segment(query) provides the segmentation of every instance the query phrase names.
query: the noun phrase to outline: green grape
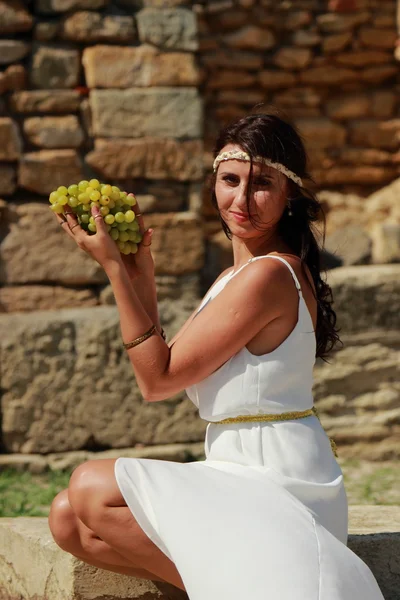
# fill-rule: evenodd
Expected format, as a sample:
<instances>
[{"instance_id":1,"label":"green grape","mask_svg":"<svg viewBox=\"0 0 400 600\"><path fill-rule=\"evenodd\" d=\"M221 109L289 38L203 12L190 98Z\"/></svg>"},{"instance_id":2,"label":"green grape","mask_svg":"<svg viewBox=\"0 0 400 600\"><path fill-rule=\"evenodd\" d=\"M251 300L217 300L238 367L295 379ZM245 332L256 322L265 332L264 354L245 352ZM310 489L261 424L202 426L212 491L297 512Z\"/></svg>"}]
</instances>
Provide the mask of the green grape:
<instances>
[{"instance_id":1,"label":"green grape","mask_svg":"<svg viewBox=\"0 0 400 600\"><path fill-rule=\"evenodd\" d=\"M110 201L108 205L110 209L116 208L115 207L115 201L111 198L110 197Z\"/></svg>"},{"instance_id":2,"label":"green grape","mask_svg":"<svg viewBox=\"0 0 400 600\"><path fill-rule=\"evenodd\" d=\"M63 213L63 206L57 203L56 204L52 204L50 207L51 210L57 214L59 214Z\"/></svg>"},{"instance_id":3,"label":"green grape","mask_svg":"<svg viewBox=\"0 0 400 600\"><path fill-rule=\"evenodd\" d=\"M89 219L90 219L88 214L82 214L80 217L81 224L82 223L87 224L89 223Z\"/></svg>"},{"instance_id":4,"label":"green grape","mask_svg":"<svg viewBox=\"0 0 400 600\"><path fill-rule=\"evenodd\" d=\"M88 204L83 204L82 207L83 210L87 212L88 212L92 209L90 209L90 205Z\"/></svg>"},{"instance_id":5,"label":"green grape","mask_svg":"<svg viewBox=\"0 0 400 600\"><path fill-rule=\"evenodd\" d=\"M134 231L130 232L133 234L133 239L131 241L135 242L136 244L141 242L142 241L142 237L140 233L138 232L132 232Z\"/></svg>"},{"instance_id":6,"label":"green grape","mask_svg":"<svg viewBox=\"0 0 400 600\"><path fill-rule=\"evenodd\" d=\"M109 206L111 201L109 197L110 196L104 195L103 194L100 198L100 204L104 206Z\"/></svg>"},{"instance_id":7,"label":"green grape","mask_svg":"<svg viewBox=\"0 0 400 600\"><path fill-rule=\"evenodd\" d=\"M95 191L94 188L93 188L89 185L88 185L85 190L85 191L89 196L90 198L91 193Z\"/></svg>"},{"instance_id":8,"label":"green grape","mask_svg":"<svg viewBox=\"0 0 400 600\"><path fill-rule=\"evenodd\" d=\"M111 231L111 225L107 225L106 223L106 227L108 233L109 232Z\"/></svg>"},{"instance_id":9,"label":"green grape","mask_svg":"<svg viewBox=\"0 0 400 600\"><path fill-rule=\"evenodd\" d=\"M119 236L119 240L121 240L123 242L128 242L129 238L129 235L127 231L120 231Z\"/></svg>"},{"instance_id":10,"label":"green grape","mask_svg":"<svg viewBox=\"0 0 400 600\"><path fill-rule=\"evenodd\" d=\"M78 198L74 197L75 196L70 196L68 200L68 203L70 207L75 208L78 206L79 202Z\"/></svg>"},{"instance_id":11,"label":"green grape","mask_svg":"<svg viewBox=\"0 0 400 600\"><path fill-rule=\"evenodd\" d=\"M137 220L135 219L134 221L128 224L128 229L134 231L139 231L139 224Z\"/></svg>"},{"instance_id":12,"label":"green grape","mask_svg":"<svg viewBox=\"0 0 400 600\"><path fill-rule=\"evenodd\" d=\"M67 187L63 186L59 186L57 189L57 193L60 195L66 195L68 194L68 190Z\"/></svg>"},{"instance_id":13,"label":"green grape","mask_svg":"<svg viewBox=\"0 0 400 600\"><path fill-rule=\"evenodd\" d=\"M133 230L128 230L127 232L129 241L135 241L136 237L136 232L132 231Z\"/></svg>"},{"instance_id":14,"label":"green grape","mask_svg":"<svg viewBox=\"0 0 400 600\"><path fill-rule=\"evenodd\" d=\"M118 223L123 223L125 221L125 217L124 213L121 212L117 212L115 215L115 221Z\"/></svg>"},{"instance_id":15,"label":"green grape","mask_svg":"<svg viewBox=\"0 0 400 600\"><path fill-rule=\"evenodd\" d=\"M101 196L100 192L97 189L90 194L90 199L95 202L99 200Z\"/></svg>"},{"instance_id":16,"label":"green grape","mask_svg":"<svg viewBox=\"0 0 400 600\"><path fill-rule=\"evenodd\" d=\"M79 191L84 192L89 184L90 183L86 180L83 180L78 183L78 187Z\"/></svg>"},{"instance_id":17,"label":"green grape","mask_svg":"<svg viewBox=\"0 0 400 600\"><path fill-rule=\"evenodd\" d=\"M107 216L108 215L110 211L108 207L106 206L101 206L100 208L100 212L103 217Z\"/></svg>"},{"instance_id":18,"label":"green grape","mask_svg":"<svg viewBox=\"0 0 400 600\"><path fill-rule=\"evenodd\" d=\"M89 204L90 200L90 198L88 194L86 193L80 193L78 196L78 201L82 204Z\"/></svg>"},{"instance_id":19,"label":"green grape","mask_svg":"<svg viewBox=\"0 0 400 600\"><path fill-rule=\"evenodd\" d=\"M125 247L125 243L119 240L118 239L117 244L119 249L122 253L122 251Z\"/></svg>"},{"instance_id":20,"label":"green grape","mask_svg":"<svg viewBox=\"0 0 400 600\"><path fill-rule=\"evenodd\" d=\"M127 255L131 253L131 249L130 244L129 242L126 242L124 247L121 251L122 254Z\"/></svg>"},{"instance_id":21,"label":"green grape","mask_svg":"<svg viewBox=\"0 0 400 600\"><path fill-rule=\"evenodd\" d=\"M120 192L120 201L124 204L126 204L127 192Z\"/></svg>"},{"instance_id":22,"label":"green grape","mask_svg":"<svg viewBox=\"0 0 400 600\"><path fill-rule=\"evenodd\" d=\"M115 241L119 239L119 231L117 229L113 228L111 228L110 235L111 236L114 241L115 239Z\"/></svg>"},{"instance_id":23,"label":"green grape","mask_svg":"<svg viewBox=\"0 0 400 600\"><path fill-rule=\"evenodd\" d=\"M138 250L138 247L136 243L132 242L130 242L130 249L132 254L136 254Z\"/></svg>"},{"instance_id":24,"label":"green grape","mask_svg":"<svg viewBox=\"0 0 400 600\"><path fill-rule=\"evenodd\" d=\"M113 190L110 194L109 193L110 198L116 202L120 199L120 194L119 190L118 192Z\"/></svg>"},{"instance_id":25,"label":"green grape","mask_svg":"<svg viewBox=\"0 0 400 600\"><path fill-rule=\"evenodd\" d=\"M130 206L135 206L137 202L136 199L136 198L133 194L129 194L131 195L128 195L125 201L125 203L129 205Z\"/></svg>"},{"instance_id":26,"label":"green grape","mask_svg":"<svg viewBox=\"0 0 400 600\"><path fill-rule=\"evenodd\" d=\"M89 182L89 186L96 190L100 188L100 182L96 179L91 179Z\"/></svg>"},{"instance_id":27,"label":"green grape","mask_svg":"<svg viewBox=\"0 0 400 600\"><path fill-rule=\"evenodd\" d=\"M122 223L117 223L117 228L118 226L119 231L127 231L128 229L128 223L124 222Z\"/></svg>"},{"instance_id":28,"label":"green grape","mask_svg":"<svg viewBox=\"0 0 400 600\"><path fill-rule=\"evenodd\" d=\"M110 214L107 214L104 219L105 223L111 225L113 224L115 220L114 215Z\"/></svg>"},{"instance_id":29,"label":"green grape","mask_svg":"<svg viewBox=\"0 0 400 600\"><path fill-rule=\"evenodd\" d=\"M89 222L88 227L88 229L92 232L96 232L96 225L93 223Z\"/></svg>"},{"instance_id":30,"label":"green grape","mask_svg":"<svg viewBox=\"0 0 400 600\"><path fill-rule=\"evenodd\" d=\"M120 188L116 186L112 186L112 191L114 192L118 192L119 195L121 192Z\"/></svg>"},{"instance_id":31,"label":"green grape","mask_svg":"<svg viewBox=\"0 0 400 600\"><path fill-rule=\"evenodd\" d=\"M78 197L79 193L79 189L77 185L75 184L73 184L68 187L68 194L71 196Z\"/></svg>"},{"instance_id":32,"label":"green grape","mask_svg":"<svg viewBox=\"0 0 400 600\"><path fill-rule=\"evenodd\" d=\"M112 192L112 186L108 184L106 184L101 186L101 194L104 195L109 196Z\"/></svg>"},{"instance_id":33,"label":"green grape","mask_svg":"<svg viewBox=\"0 0 400 600\"><path fill-rule=\"evenodd\" d=\"M125 214L125 221L128 223L130 223L134 221L136 217L135 212L131 210L127 210Z\"/></svg>"},{"instance_id":34,"label":"green grape","mask_svg":"<svg viewBox=\"0 0 400 600\"><path fill-rule=\"evenodd\" d=\"M58 199L58 204L59 204L63 206L67 204L68 202L68 197L65 195L60 195Z\"/></svg>"},{"instance_id":35,"label":"green grape","mask_svg":"<svg viewBox=\"0 0 400 600\"><path fill-rule=\"evenodd\" d=\"M53 204L54 204L58 202L59 194L55 191L54 191L50 194L49 199L50 203Z\"/></svg>"}]
</instances>

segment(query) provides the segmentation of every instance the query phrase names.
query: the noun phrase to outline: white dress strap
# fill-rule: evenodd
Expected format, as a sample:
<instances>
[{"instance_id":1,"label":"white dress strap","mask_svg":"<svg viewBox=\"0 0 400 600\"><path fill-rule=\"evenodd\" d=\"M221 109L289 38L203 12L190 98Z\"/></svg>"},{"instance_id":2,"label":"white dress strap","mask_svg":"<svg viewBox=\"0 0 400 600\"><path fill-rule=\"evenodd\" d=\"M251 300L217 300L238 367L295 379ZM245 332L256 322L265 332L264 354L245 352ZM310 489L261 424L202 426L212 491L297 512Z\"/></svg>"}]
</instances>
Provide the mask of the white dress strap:
<instances>
[{"instance_id":1,"label":"white dress strap","mask_svg":"<svg viewBox=\"0 0 400 600\"><path fill-rule=\"evenodd\" d=\"M295 273L294 270L287 260L279 256L269 254L269 255L258 256L253 258L249 259L248 263L239 268L235 273L233 273L232 277L237 275L242 269L252 262L264 258L271 258L276 259L280 261L286 265L290 271L294 280L296 287L300 295L302 295L301 286Z\"/></svg>"}]
</instances>

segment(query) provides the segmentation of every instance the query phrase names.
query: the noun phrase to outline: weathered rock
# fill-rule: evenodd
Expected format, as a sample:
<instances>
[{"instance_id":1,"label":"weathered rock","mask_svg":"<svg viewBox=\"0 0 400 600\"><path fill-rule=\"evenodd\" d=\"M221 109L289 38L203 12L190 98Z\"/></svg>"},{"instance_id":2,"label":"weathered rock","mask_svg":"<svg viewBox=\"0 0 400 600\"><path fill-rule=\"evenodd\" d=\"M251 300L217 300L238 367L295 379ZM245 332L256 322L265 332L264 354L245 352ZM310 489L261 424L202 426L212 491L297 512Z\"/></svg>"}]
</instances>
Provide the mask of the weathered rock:
<instances>
[{"instance_id":1,"label":"weathered rock","mask_svg":"<svg viewBox=\"0 0 400 600\"><path fill-rule=\"evenodd\" d=\"M4 39L0 41L0 65L5 65L16 62L24 58L30 51L30 46L28 43L18 40L12 40Z\"/></svg>"},{"instance_id":2,"label":"weathered rock","mask_svg":"<svg viewBox=\"0 0 400 600\"><path fill-rule=\"evenodd\" d=\"M307 48L281 47L277 52L274 57L274 63L279 67L289 70L299 70L304 68L310 64L312 57L312 52Z\"/></svg>"},{"instance_id":3,"label":"weathered rock","mask_svg":"<svg viewBox=\"0 0 400 600\"><path fill-rule=\"evenodd\" d=\"M362 186L377 186L387 184L397 176L398 172L396 168L384 166L366 166L362 165L354 166L338 165L333 166L328 169L319 169L317 168L313 170L313 178L317 181L319 186L338 186L350 184L358 184Z\"/></svg>"},{"instance_id":4,"label":"weathered rock","mask_svg":"<svg viewBox=\"0 0 400 600\"><path fill-rule=\"evenodd\" d=\"M0 287L0 312L24 312L42 310L53 310L64 308L95 306L99 303L96 295L92 290L58 286L36 285L27 285L21 286L16 285Z\"/></svg>"},{"instance_id":5,"label":"weathered rock","mask_svg":"<svg viewBox=\"0 0 400 600\"><path fill-rule=\"evenodd\" d=\"M72 88L78 85L79 81L80 67L80 54L78 50L58 46L40 45L34 53L32 58L31 81L33 86L37 88L49 89L66 88Z\"/></svg>"},{"instance_id":6,"label":"weathered rock","mask_svg":"<svg viewBox=\"0 0 400 600\"><path fill-rule=\"evenodd\" d=\"M140 43L149 43L162 48L178 50L195 51L198 49L196 16L193 11L183 8L168 9L152 8L145 8L137 13L136 17Z\"/></svg>"},{"instance_id":7,"label":"weathered rock","mask_svg":"<svg viewBox=\"0 0 400 600\"><path fill-rule=\"evenodd\" d=\"M291 10L286 14L282 20L282 25L285 30L290 31L301 29L304 30L305 26L310 25L313 19L312 13L306 10Z\"/></svg>"},{"instance_id":8,"label":"weathered rock","mask_svg":"<svg viewBox=\"0 0 400 600\"><path fill-rule=\"evenodd\" d=\"M273 89L286 88L291 86L296 83L296 76L292 73L281 71L264 70L259 73L259 81L262 87L266 89Z\"/></svg>"},{"instance_id":9,"label":"weathered rock","mask_svg":"<svg viewBox=\"0 0 400 600\"><path fill-rule=\"evenodd\" d=\"M84 134L77 117L74 115L54 117L32 117L25 120L23 126L24 133L27 138L32 144L45 148L78 148L82 143L84 139Z\"/></svg>"},{"instance_id":10,"label":"weathered rock","mask_svg":"<svg viewBox=\"0 0 400 600\"><path fill-rule=\"evenodd\" d=\"M235 102L239 104L249 106L253 106L264 101L265 99L265 92L254 89L237 89L235 90L223 90L218 93L218 103L231 103Z\"/></svg>"},{"instance_id":11,"label":"weathered rock","mask_svg":"<svg viewBox=\"0 0 400 600\"><path fill-rule=\"evenodd\" d=\"M356 146L381 148L383 149L394 150L398 148L400 139L400 119L393 119L388 121L370 120L366 120L354 121L349 124L349 141Z\"/></svg>"},{"instance_id":12,"label":"weathered rock","mask_svg":"<svg viewBox=\"0 0 400 600\"><path fill-rule=\"evenodd\" d=\"M130 89L126 90L93 90L90 96L90 100L93 117L93 130L95 135L106 137L140 137L147 136L200 138L201 134L201 122L202 116L201 101L197 90L188 88L175 89L166 87L147 90Z\"/></svg>"},{"instance_id":13,"label":"weathered rock","mask_svg":"<svg viewBox=\"0 0 400 600\"><path fill-rule=\"evenodd\" d=\"M360 67L383 64L390 62L392 58L388 53L377 50L362 50L358 51L354 51L336 54L334 58L335 63L350 67Z\"/></svg>"},{"instance_id":14,"label":"weathered rock","mask_svg":"<svg viewBox=\"0 0 400 600\"><path fill-rule=\"evenodd\" d=\"M83 62L87 84L92 88L122 88L160 86L196 86L199 82L199 72L193 55L189 53L175 52L162 53L150 46L129 47L115 46L102 46L87 47L83 54Z\"/></svg>"},{"instance_id":15,"label":"weathered rock","mask_svg":"<svg viewBox=\"0 0 400 600\"><path fill-rule=\"evenodd\" d=\"M302 47L306 47L306 48L315 46L321 43L322 39L320 35L314 31L310 31L301 29L293 33L292 41L295 46Z\"/></svg>"},{"instance_id":16,"label":"weathered rock","mask_svg":"<svg viewBox=\"0 0 400 600\"><path fill-rule=\"evenodd\" d=\"M387 119L394 116L397 103L397 99L396 95L393 91L385 89L375 91L371 96L371 106L372 116L378 118Z\"/></svg>"},{"instance_id":17,"label":"weathered rock","mask_svg":"<svg viewBox=\"0 0 400 600\"><path fill-rule=\"evenodd\" d=\"M37 90L33 91L17 92L11 95L10 104L12 110L18 113L46 113L55 114L75 112L79 111L80 101L80 95L78 91L72 90L55 90L51 91L45 90Z\"/></svg>"},{"instance_id":18,"label":"weathered rock","mask_svg":"<svg viewBox=\"0 0 400 600\"><path fill-rule=\"evenodd\" d=\"M322 148L340 146L343 144L346 137L346 129L340 125L333 122L326 118L297 119L296 123L307 144L310 146L315 146Z\"/></svg>"},{"instance_id":19,"label":"weathered rock","mask_svg":"<svg viewBox=\"0 0 400 600\"><path fill-rule=\"evenodd\" d=\"M351 94L344 96L335 96L331 99L327 101L326 108L328 116L334 119L350 119L370 116L371 112L370 106L371 104L371 100L369 95L365 93L361 94Z\"/></svg>"},{"instance_id":20,"label":"weathered rock","mask_svg":"<svg viewBox=\"0 0 400 600\"><path fill-rule=\"evenodd\" d=\"M322 40L322 49L324 54L330 54L342 51L349 45L352 39L353 35L351 31L346 31L334 35L324 36Z\"/></svg>"},{"instance_id":21,"label":"weathered rock","mask_svg":"<svg viewBox=\"0 0 400 600\"><path fill-rule=\"evenodd\" d=\"M374 84L380 84L389 79L397 76L398 72L398 68L395 64L393 65L383 65L370 67L363 70L361 74L362 79L365 83Z\"/></svg>"},{"instance_id":22,"label":"weathered rock","mask_svg":"<svg viewBox=\"0 0 400 600\"><path fill-rule=\"evenodd\" d=\"M155 138L142 138L138 140L95 139L95 149L86 156L86 162L97 172L103 176L105 180L137 178L176 180L181 181L200 180L203 174L202 155L202 144L200 140L182 142L171 139L162 140Z\"/></svg>"},{"instance_id":23,"label":"weathered rock","mask_svg":"<svg viewBox=\"0 0 400 600\"><path fill-rule=\"evenodd\" d=\"M18 90L25 89L27 82L27 71L23 65L10 65L6 70L0 73L0 95L7 92L12 92Z\"/></svg>"},{"instance_id":24,"label":"weathered rock","mask_svg":"<svg viewBox=\"0 0 400 600\"><path fill-rule=\"evenodd\" d=\"M8 165L0 164L0 195L11 195L15 192L16 188L16 169L12 166ZM0 291L1 294L1 288Z\"/></svg>"},{"instance_id":25,"label":"weathered rock","mask_svg":"<svg viewBox=\"0 0 400 600\"><path fill-rule=\"evenodd\" d=\"M299 74L300 82L307 85L323 86L338 85L358 80L358 74L353 70L342 67L338 67L334 65L322 66L312 67Z\"/></svg>"},{"instance_id":26,"label":"weathered rock","mask_svg":"<svg viewBox=\"0 0 400 600\"><path fill-rule=\"evenodd\" d=\"M271 48L275 45L276 41L275 35L271 30L253 25L248 25L235 32L223 35L223 41L229 46L238 49L249 50L247 49L258 50L262 49L266 50Z\"/></svg>"},{"instance_id":27,"label":"weathered rock","mask_svg":"<svg viewBox=\"0 0 400 600\"><path fill-rule=\"evenodd\" d=\"M126 15L103 15L89 11L80 11L67 16L63 21L60 29L61 35L64 39L76 42L82 42L86 44L100 42L117 42L120 44L124 42L131 42L135 40L135 29L133 17Z\"/></svg>"},{"instance_id":28,"label":"weathered rock","mask_svg":"<svg viewBox=\"0 0 400 600\"><path fill-rule=\"evenodd\" d=\"M393 50L394 48L397 37L397 33L395 29L381 29L370 27L362 27L358 32L358 38L361 43L365 46L376 48L383 49Z\"/></svg>"},{"instance_id":29,"label":"weathered rock","mask_svg":"<svg viewBox=\"0 0 400 600\"><path fill-rule=\"evenodd\" d=\"M26 9L22 1L18 0L3 0L0 4L0 35L11 34L28 31L32 28L33 22L33 18Z\"/></svg>"},{"instance_id":30,"label":"weathered rock","mask_svg":"<svg viewBox=\"0 0 400 600\"><path fill-rule=\"evenodd\" d=\"M373 244L373 263L390 263L395 262L400 263L400 223L378 223L373 228L371 233Z\"/></svg>"},{"instance_id":31,"label":"weathered rock","mask_svg":"<svg viewBox=\"0 0 400 600\"><path fill-rule=\"evenodd\" d=\"M0 161L14 161L20 158L22 148L22 142L16 122L8 117L0 117L0 138L1 142L0 147Z\"/></svg>"},{"instance_id":32,"label":"weathered rock","mask_svg":"<svg viewBox=\"0 0 400 600\"><path fill-rule=\"evenodd\" d=\"M254 53L245 51L228 50L221 47L216 54L216 52L206 52L202 53L201 60L202 64L210 68L219 67L226 69L248 69L257 70L261 69L263 65L263 61L262 57Z\"/></svg>"},{"instance_id":33,"label":"weathered rock","mask_svg":"<svg viewBox=\"0 0 400 600\"><path fill-rule=\"evenodd\" d=\"M336 231L326 237L325 244L325 248L332 254L341 258L343 265L358 265L369 264L371 257L372 244L370 236L358 225L354 224Z\"/></svg>"},{"instance_id":34,"label":"weathered rock","mask_svg":"<svg viewBox=\"0 0 400 600\"><path fill-rule=\"evenodd\" d=\"M229 31L236 30L241 27L245 25L248 21L248 11L238 8L233 11L228 10L224 12L218 13L215 15L212 22L208 24L214 28L217 32L224 31L224 32ZM200 35L204 32L200 29ZM259 12L257 12L257 17L259 17Z\"/></svg>"},{"instance_id":35,"label":"weathered rock","mask_svg":"<svg viewBox=\"0 0 400 600\"><path fill-rule=\"evenodd\" d=\"M320 105L322 101L321 94L312 88L305 88L297 87L295 95L292 90L286 90L279 93L274 96L274 101L280 106L285 106L289 107L296 106L300 106L315 107Z\"/></svg>"},{"instance_id":36,"label":"weathered rock","mask_svg":"<svg viewBox=\"0 0 400 600\"><path fill-rule=\"evenodd\" d=\"M8 233L2 239L0 246L0 284L19 285L25 284L34 285L39 283L77 286L106 283L108 281L104 272L97 263L77 247L75 243L69 236L62 232L58 223L46 204L33 202L28 204L14 205L14 215L12 221L8 223Z\"/></svg>"},{"instance_id":37,"label":"weathered rock","mask_svg":"<svg viewBox=\"0 0 400 600\"><path fill-rule=\"evenodd\" d=\"M223 70L213 72L208 79L207 86L210 90L221 89L228 89L244 87L248 87L254 85L256 81L256 75L244 71L234 70Z\"/></svg>"},{"instance_id":38,"label":"weathered rock","mask_svg":"<svg viewBox=\"0 0 400 600\"><path fill-rule=\"evenodd\" d=\"M359 148L345 147L340 152L340 161L344 164L353 164L358 165L362 164L377 165L391 164L393 155L387 151L371 148Z\"/></svg>"},{"instance_id":39,"label":"weathered rock","mask_svg":"<svg viewBox=\"0 0 400 600\"><path fill-rule=\"evenodd\" d=\"M400 177L388 185L369 196L365 203L365 217L368 223L370 223L372 227L378 222L383 222L400 223L400 205L398 201L400 190Z\"/></svg>"},{"instance_id":40,"label":"weathered rock","mask_svg":"<svg viewBox=\"0 0 400 600\"><path fill-rule=\"evenodd\" d=\"M34 34L35 40L42 42L49 42L55 40L58 36L60 32L61 28L61 23L58 21L40 21L35 25Z\"/></svg>"},{"instance_id":41,"label":"weathered rock","mask_svg":"<svg viewBox=\"0 0 400 600\"><path fill-rule=\"evenodd\" d=\"M44 195L48 194L59 186L63 185L67 182L78 182L83 178L82 165L81 161L75 150L40 150L42 151L28 153L23 155L20 161L18 184L28 190Z\"/></svg>"},{"instance_id":42,"label":"weathered rock","mask_svg":"<svg viewBox=\"0 0 400 600\"><path fill-rule=\"evenodd\" d=\"M60 13L75 10L87 10L85 9L94 10L101 9L109 4L110 0L37 0L36 5L36 10L40 13L49 14Z\"/></svg>"},{"instance_id":43,"label":"weathered rock","mask_svg":"<svg viewBox=\"0 0 400 600\"><path fill-rule=\"evenodd\" d=\"M370 18L370 13L361 11L351 14L328 13L319 15L315 18L320 29L325 33L335 33L350 30L357 26L368 22Z\"/></svg>"}]
</instances>

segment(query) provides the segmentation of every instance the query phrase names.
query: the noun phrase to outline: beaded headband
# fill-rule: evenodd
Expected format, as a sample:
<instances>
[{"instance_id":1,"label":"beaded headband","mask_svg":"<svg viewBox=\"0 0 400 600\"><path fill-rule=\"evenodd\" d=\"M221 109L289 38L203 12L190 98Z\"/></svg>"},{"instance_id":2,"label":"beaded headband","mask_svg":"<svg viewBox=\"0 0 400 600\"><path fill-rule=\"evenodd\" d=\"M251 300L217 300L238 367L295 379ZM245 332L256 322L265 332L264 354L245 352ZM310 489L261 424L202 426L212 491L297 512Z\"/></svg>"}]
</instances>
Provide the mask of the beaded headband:
<instances>
[{"instance_id":1,"label":"beaded headband","mask_svg":"<svg viewBox=\"0 0 400 600\"><path fill-rule=\"evenodd\" d=\"M254 163L261 163L277 170L293 181L302 188L302 181L300 177L286 167L280 163L274 162L266 158L259 156L257 156L252 159ZM215 159L213 165L213 170L215 174L220 162L233 159L246 161L250 162L250 156L247 152L236 150L231 151L227 151L219 154Z\"/></svg>"}]
</instances>

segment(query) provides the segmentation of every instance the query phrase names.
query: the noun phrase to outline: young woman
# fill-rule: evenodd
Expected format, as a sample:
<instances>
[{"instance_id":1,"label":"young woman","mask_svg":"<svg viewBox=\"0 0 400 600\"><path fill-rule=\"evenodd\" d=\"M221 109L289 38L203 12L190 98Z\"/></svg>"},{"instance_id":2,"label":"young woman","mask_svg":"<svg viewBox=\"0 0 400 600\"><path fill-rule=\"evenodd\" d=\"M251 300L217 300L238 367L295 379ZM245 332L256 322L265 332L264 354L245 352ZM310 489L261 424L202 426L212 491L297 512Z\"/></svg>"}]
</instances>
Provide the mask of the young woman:
<instances>
[{"instance_id":1,"label":"young woman","mask_svg":"<svg viewBox=\"0 0 400 600\"><path fill-rule=\"evenodd\" d=\"M90 238L80 227L72 213L57 217L63 229L105 269L112 286L120 316L122 334L142 395L147 402L158 402L184 389L208 424L205 443L206 461L182 464L157 460L124 458L86 462L73 472L68 490L55 497L50 514L50 527L56 542L65 550L92 565L133 576L165 581L186 590L191 600L318 600L383 599L373 576L366 565L347 548L347 506L342 474L331 445L313 409L312 374L316 356L324 358L338 340L330 289L321 279L318 246L312 228L321 208L313 195L306 191L306 153L295 128L273 115L252 115L222 131L215 148L213 200L233 249L234 265L219 276L196 311L168 345L161 336L155 296L154 267L150 251L151 231L147 231L132 264L125 264L96 210L97 233ZM143 233L143 218L135 206Z\"/></svg>"}]
</instances>

